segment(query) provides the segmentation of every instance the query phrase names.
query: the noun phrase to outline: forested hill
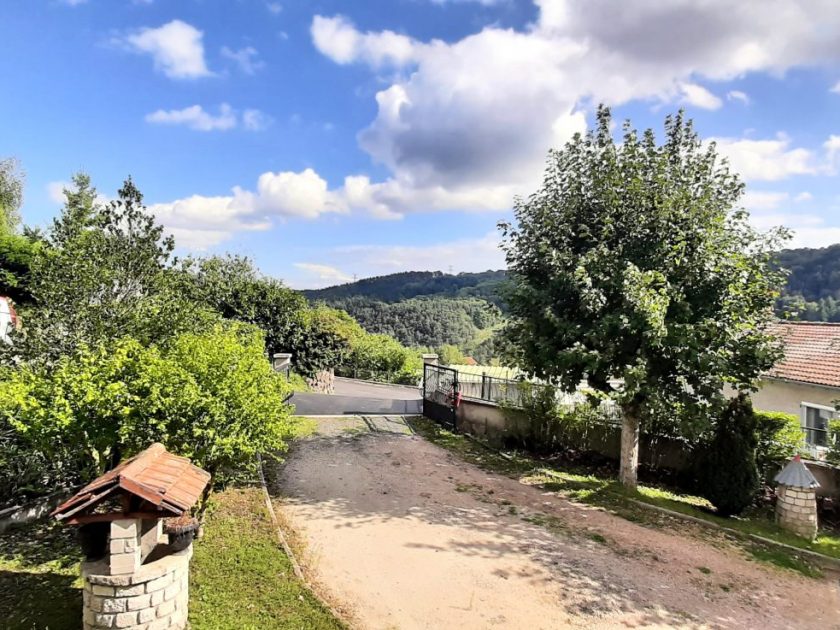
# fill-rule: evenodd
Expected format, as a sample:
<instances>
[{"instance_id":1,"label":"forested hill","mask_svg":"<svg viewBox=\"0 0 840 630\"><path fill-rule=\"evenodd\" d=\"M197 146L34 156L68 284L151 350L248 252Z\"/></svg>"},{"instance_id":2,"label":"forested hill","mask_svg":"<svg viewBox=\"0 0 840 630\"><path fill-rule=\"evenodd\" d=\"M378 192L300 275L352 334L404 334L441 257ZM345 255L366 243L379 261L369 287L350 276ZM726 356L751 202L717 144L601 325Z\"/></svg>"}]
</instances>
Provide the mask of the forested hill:
<instances>
[{"instance_id":1,"label":"forested hill","mask_svg":"<svg viewBox=\"0 0 840 630\"><path fill-rule=\"evenodd\" d=\"M476 273L445 274L439 271L405 272L369 278L346 284L329 287L324 289L303 291L305 296L312 301L322 300L329 303L350 298L366 298L378 301L391 303L418 297L475 297L499 304L498 289L500 282L504 280L506 272L502 270Z\"/></svg>"},{"instance_id":2,"label":"forested hill","mask_svg":"<svg viewBox=\"0 0 840 630\"><path fill-rule=\"evenodd\" d=\"M468 352L474 352L477 345L487 341L493 329L498 327L504 308L500 295L500 286L507 276L504 270L475 273L448 274L441 272L407 272L375 277L319 290L303 291L310 301L322 301L347 311L369 331L391 334L407 345L438 347L442 344L456 344ZM777 258L778 264L791 272L782 298L777 305L778 315L804 320L840 322L840 244L820 249L791 249L782 251Z\"/></svg>"},{"instance_id":3,"label":"forested hill","mask_svg":"<svg viewBox=\"0 0 840 630\"><path fill-rule=\"evenodd\" d=\"M794 310L796 318L811 321L827 321L836 322L840 321L840 243L825 248L813 249L808 248L785 250L778 255L778 263L784 268L791 270L784 298L779 303L779 314L786 310Z\"/></svg>"}]
</instances>

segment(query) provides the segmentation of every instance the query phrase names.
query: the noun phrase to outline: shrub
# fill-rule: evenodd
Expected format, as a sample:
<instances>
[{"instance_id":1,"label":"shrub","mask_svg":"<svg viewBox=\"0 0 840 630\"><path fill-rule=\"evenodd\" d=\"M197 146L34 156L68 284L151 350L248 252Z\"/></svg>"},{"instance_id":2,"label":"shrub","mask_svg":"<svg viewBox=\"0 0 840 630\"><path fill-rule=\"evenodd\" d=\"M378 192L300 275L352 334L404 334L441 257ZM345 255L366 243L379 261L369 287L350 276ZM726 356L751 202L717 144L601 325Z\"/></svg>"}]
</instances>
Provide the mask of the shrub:
<instances>
[{"instance_id":1,"label":"shrub","mask_svg":"<svg viewBox=\"0 0 840 630\"><path fill-rule=\"evenodd\" d=\"M212 473L217 484L252 467L255 453L282 450L294 427L289 408L283 401L290 389L282 375L274 373L263 355L264 342L260 331L244 324L218 325L206 334L181 334L164 348L146 347L132 338L96 348L82 347L76 354L60 358L51 368L30 365L7 371L0 383L0 415L34 453L48 461L59 473L47 482L54 485L85 482L113 466L117 462L159 440L171 451L185 456Z\"/></svg>"},{"instance_id":2,"label":"shrub","mask_svg":"<svg viewBox=\"0 0 840 630\"><path fill-rule=\"evenodd\" d=\"M828 442L829 450L826 456L827 461L836 465L840 465L840 419L830 420L828 430L829 428Z\"/></svg>"},{"instance_id":3,"label":"shrub","mask_svg":"<svg viewBox=\"0 0 840 630\"><path fill-rule=\"evenodd\" d=\"M727 516L739 513L753 501L759 486L758 472L756 465L756 449L758 442L756 434L756 421L749 398L743 394L730 401L717 421L713 438L705 447L699 463L699 474L700 488L705 496L717 509L719 514Z\"/></svg>"},{"instance_id":4,"label":"shrub","mask_svg":"<svg viewBox=\"0 0 840 630\"><path fill-rule=\"evenodd\" d=\"M801 429L798 416L780 412L755 411L757 441L756 462L760 478L764 483L768 482L771 474L804 447L804 435Z\"/></svg>"},{"instance_id":5,"label":"shrub","mask_svg":"<svg viewBox=\"0 0 840 630\"><path fill-rule=\"evenodd\" d=\"M415 384L419 381L422 364L422 360L418 352L405 347L394 338L384 334L369 334L365 333L351 341L351 349L344 366L344 372L353 377L377 381Z\"/></svg>"}]
</instances>

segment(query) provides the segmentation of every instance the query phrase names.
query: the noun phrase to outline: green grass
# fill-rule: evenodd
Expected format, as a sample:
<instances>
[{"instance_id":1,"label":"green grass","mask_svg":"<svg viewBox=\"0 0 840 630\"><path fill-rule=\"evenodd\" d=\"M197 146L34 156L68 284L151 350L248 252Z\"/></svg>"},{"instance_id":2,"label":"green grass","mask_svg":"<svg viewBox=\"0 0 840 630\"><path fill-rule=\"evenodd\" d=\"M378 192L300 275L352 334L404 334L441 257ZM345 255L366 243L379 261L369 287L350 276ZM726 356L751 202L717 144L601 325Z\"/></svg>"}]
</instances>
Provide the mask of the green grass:
<instances>
[{"instance_id":1,"label":"green grass","mask_svg":"<svg viewBox=\"0 0 840 630\"><path fill-rule=\"evenodd\" d=\"M445 431L432 421L418 417L410 422L416 432L433 442L458 454L464 459L479 466L562 495L571 500L604 508L628 520L649 526L667 526L668 517L636 505L631 499L677 512L728 528L743 534L751 534L835 558L840 558L840 536L825 530L812 543L777 527L771 511L754 510L739 517L724 518L713 513L713 508L706 499L660 487L640 485L635 493L628 493L616 479L596 475L581 467L569 470L550 467L546 462L521 453L501 454L463 436ZM806 561L785 550L758 544L745 537L740 542L748 554L757 559L800 572L813 577L821 573Z\"/></svg>"},{"instance_id":2,"label":"green grass","mask_svg":"<svg viewBox=\"0 0 840 630\"><path fill-rule=\"evenodd\" d=\"M205 526L205 537L195 543L191 569L190 620L193 630L223 630L280 629L333 630L345 627L295 576L289 559L279 546L260 489L229 489L214 497ZM0 535L0 627L11 630L77 630L82 623L82 595L79 574L80 551L75 539L75 528L43 521L17 528Z\"/></svg>"},{"instance_id":3,"label":"green grass","mask_svg":"<svg viewBox=\"0 0 840 630\"><path fill-rule=\"evenodd\" d=\"M48 628L52 630L75 630L80 627L82 614L82 586L79 574L80 549L76 542L74 529L46 521L17 527L0 535L0 626L13 630L30 630Z\"/></svg>"},{"instance_id":4,"label":"green grass","mask_svg":"<svg viewBox=\"0 0 840 630\"><path fill-rule=\"evenodd\" d=\"M206 521L204 538L195 544L191 572L190 622L193 630L228 629L296 629L319 630L344 628L343 624L296 578L290 561L278 544L271 520L259 489L231 489L217 496Z\"/></svg>"}]
</instances>

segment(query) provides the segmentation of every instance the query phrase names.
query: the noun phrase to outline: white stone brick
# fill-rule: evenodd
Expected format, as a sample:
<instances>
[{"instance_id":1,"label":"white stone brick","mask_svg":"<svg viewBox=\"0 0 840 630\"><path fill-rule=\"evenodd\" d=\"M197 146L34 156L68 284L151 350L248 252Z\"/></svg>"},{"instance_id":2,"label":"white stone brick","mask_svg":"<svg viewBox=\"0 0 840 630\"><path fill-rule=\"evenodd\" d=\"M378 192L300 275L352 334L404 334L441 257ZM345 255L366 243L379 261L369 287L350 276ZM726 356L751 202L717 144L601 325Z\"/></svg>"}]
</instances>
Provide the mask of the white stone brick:
<instances>
[{"instance_id":1,"label":"white stone brick","mask_svg":"<svg viewBox=\"0 0 840 630\"><path fill-rule=\"evenodd\" d=\"M160 604L157 609L157 614L158 618L170 615L175 609L175 602L171 600L165 601Z\"/></svg>"},{"instance_id":2,"label":"white stone brick","mask_svg":"<svg viewBox=\"0 0 840 630\"><path fill-rule=\"evenodd\" d=\"M136 585L123 587L115 587L115 595L122 597L131 597L144 594L145 590L145 584L140 583Z\"/></svg>"},{"instance_id":3,"label":"white stone brick","mask_svg":"<svg viewBox=\"0 0 840 630\"><path fill-rule=\"evenodd\" d=\"M150 605L155 606L159 605L164 599L164 590L162 589L155 592L151 593Z\"/></svg>"},{"instance_id":4,"label":"white stone brick","mask_svg":"<svg viewBox=\"0 0 840 630\"><path fill-rule=\"evenodd\" d=\"M155 620L156 616L156 612L154 608L146 608L138 612L138 623L146 623Z\"/></svg>"},{"instance_id":5,"label":"white stone brick","mask_svg":"<svg viewBox=\"0 0 840 630\"><path fill-rule=\"evenodd\" d=\"M181 592L182 588L180 581L170 585L165 589L164 594L164 600L168 600L174 598L177 594Z\"/></svg>"},{"instance_id":6,"label":"white stone brick","mask_svg":"<svg viewBox=\"0 0 840 630\"><path fill-rule=\"evenodd\" d=\"M101 612L108 613L119 613L127 611L127 600L124 598L115 598L102 598L101 603Z\"/></svg>"},{"instance_id":7,"label":"white stone brick","mask_svg":"<svg viewBox=\"0 0 840 630\"><path fill-rule=\"evenodd\" d=\"M138 552L133 552L131 553L126 553L111 556L109 564L110 572L113 575L122 575L134 573L140 566L140 557Z\"/></svg>"},{"instance_id":8,"label":"white stone brick","mask_svg":"<svg viewBox=\"0 0 840 630\"><path fill-rule=\"evenodd\" d=\"M116 593L114 587L98 585L92 585L92 592L94 595L107 596L112 596Z\"/></svg>"},{"instance_id":9,"label":"white stone brick","mask_svg":"<svg viewBox=\"0 0 840 630\"><path fill-rule=\"evenodd\" d=\"M95 625L105 628L109 628L114 627L116 615L98 613L94 617L94 621Z\"/></svg>"},{"instance_id":10,"label":"white stone brick","mask_svg":"<svg viewBox=\"0 0 840 630\"><path fill-rule=\"evenodd\" d=\"M138 535L137 521L134 519L119 519L111 522L110 533L112 539L121 538L129 538L136 539Z\"/></svg>"},{"instance_id":11,"label":"white stone brick","mask_svg":"<svg viewBox=\"0 0 840 630\"><path fill-rule=\"evenodd\" d=\"M172 574L167 574L163 576L154 580L150 581L146 585L146 593L150 593L164 588L170 584L172 580Z\"/></svg>"},{"instance_id":12,"label":"white stone brick","mask_svg":"<svg viewBox=\"0 0 840 630\"><path fill-rule=\"evenodd\" d=\"M137 611L150 606L151 595L147 594L129 598L125 601L127 605L126 610L131 611Z\"/></svg>"},{"instance_id":13,"label":"white stone brick","mask_svg":"<svg viewBox=\"0 0 840 630\"><path fill-rule=\"evenodd\" d=\"M151 622L146 626L146 630L160 630L165 629L170 627L171 618L168 616L160 618L155 621Z\"/></svg>"},{"instance_id":14,"label":"white stone brick","mask_svg":"<svg viewBox=\"0 0 840 630\"><path fill-rule=\"evenodd\" d=\"M138 612L125 612L125 613L116 614L116 618L114 623L114 627L119 628L127 628L133 626L137 624Z\"/></svg>"}]
</instances>

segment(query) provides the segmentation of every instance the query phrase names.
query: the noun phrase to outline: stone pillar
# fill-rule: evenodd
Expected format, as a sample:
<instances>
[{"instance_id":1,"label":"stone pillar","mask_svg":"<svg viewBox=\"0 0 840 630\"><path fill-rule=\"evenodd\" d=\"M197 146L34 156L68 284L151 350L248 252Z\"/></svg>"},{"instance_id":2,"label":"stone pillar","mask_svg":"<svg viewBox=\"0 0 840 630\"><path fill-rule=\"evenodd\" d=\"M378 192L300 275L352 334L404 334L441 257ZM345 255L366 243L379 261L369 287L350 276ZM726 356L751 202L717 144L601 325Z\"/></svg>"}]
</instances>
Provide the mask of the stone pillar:
<instances>
[{"instance_id":1,"label":"stone pillar","mask_svg":"<svg viewBox=\"0 0 840 630\"><path fill-rule=\"evenodd\" d=\"M306 379L308 385L312 391L327 394L334 394L334 371L330 369L317 372L313 377Z\"/></svg>"},{"instance_id":2,"label":"stone pillar","mask_svg":"<svg viewBox=\"0 0 840 630\"><path fill-rule=\"evenodd\" d=\"M140 567L142 559L141 553L140 532L141 528L139 519L119 519L111 522L110 529L109 558L109 571L111 575L118 575L131 574L137 571Z\"/></svg>"},{"instance_id":3,"label":"stone pillar","mask_svg":"<svg viewBox=\"0 0 840 630\"><path fill-rule=\"evenodd\" d=\"M776 518L777 522L781 527L807 539L812 540L816 537L818 525L815 489L811 488L799 488L780 484L777 489Z\"/></svg>"},{"instance_id":4,"label":"stone pillar","mask_svg":"<svg viewBox=\"0 0 840 630\"><path fill-rule=\"evenodd\" d=\"M162 628L181 630L187 627L189 591L189 565L192 554L192 544L185 549L141 566L134 574L110 575L105 561L83 563L81 571L84 585L83 598L83 630L97 630L107 628L120 628L132 630L156 630Z\"/></svg>"},{"instance_id":5,"label":"stone pillar","mask_svg":"<svg viewBox=\"0 0 840 630\"><path fill-rule=\"evenodd\" d=\"M422 358L424 364L433 365L438 365L439 361L439 355L434 353L424 354L423 353Z\"/></svg>"}]
</instances>

